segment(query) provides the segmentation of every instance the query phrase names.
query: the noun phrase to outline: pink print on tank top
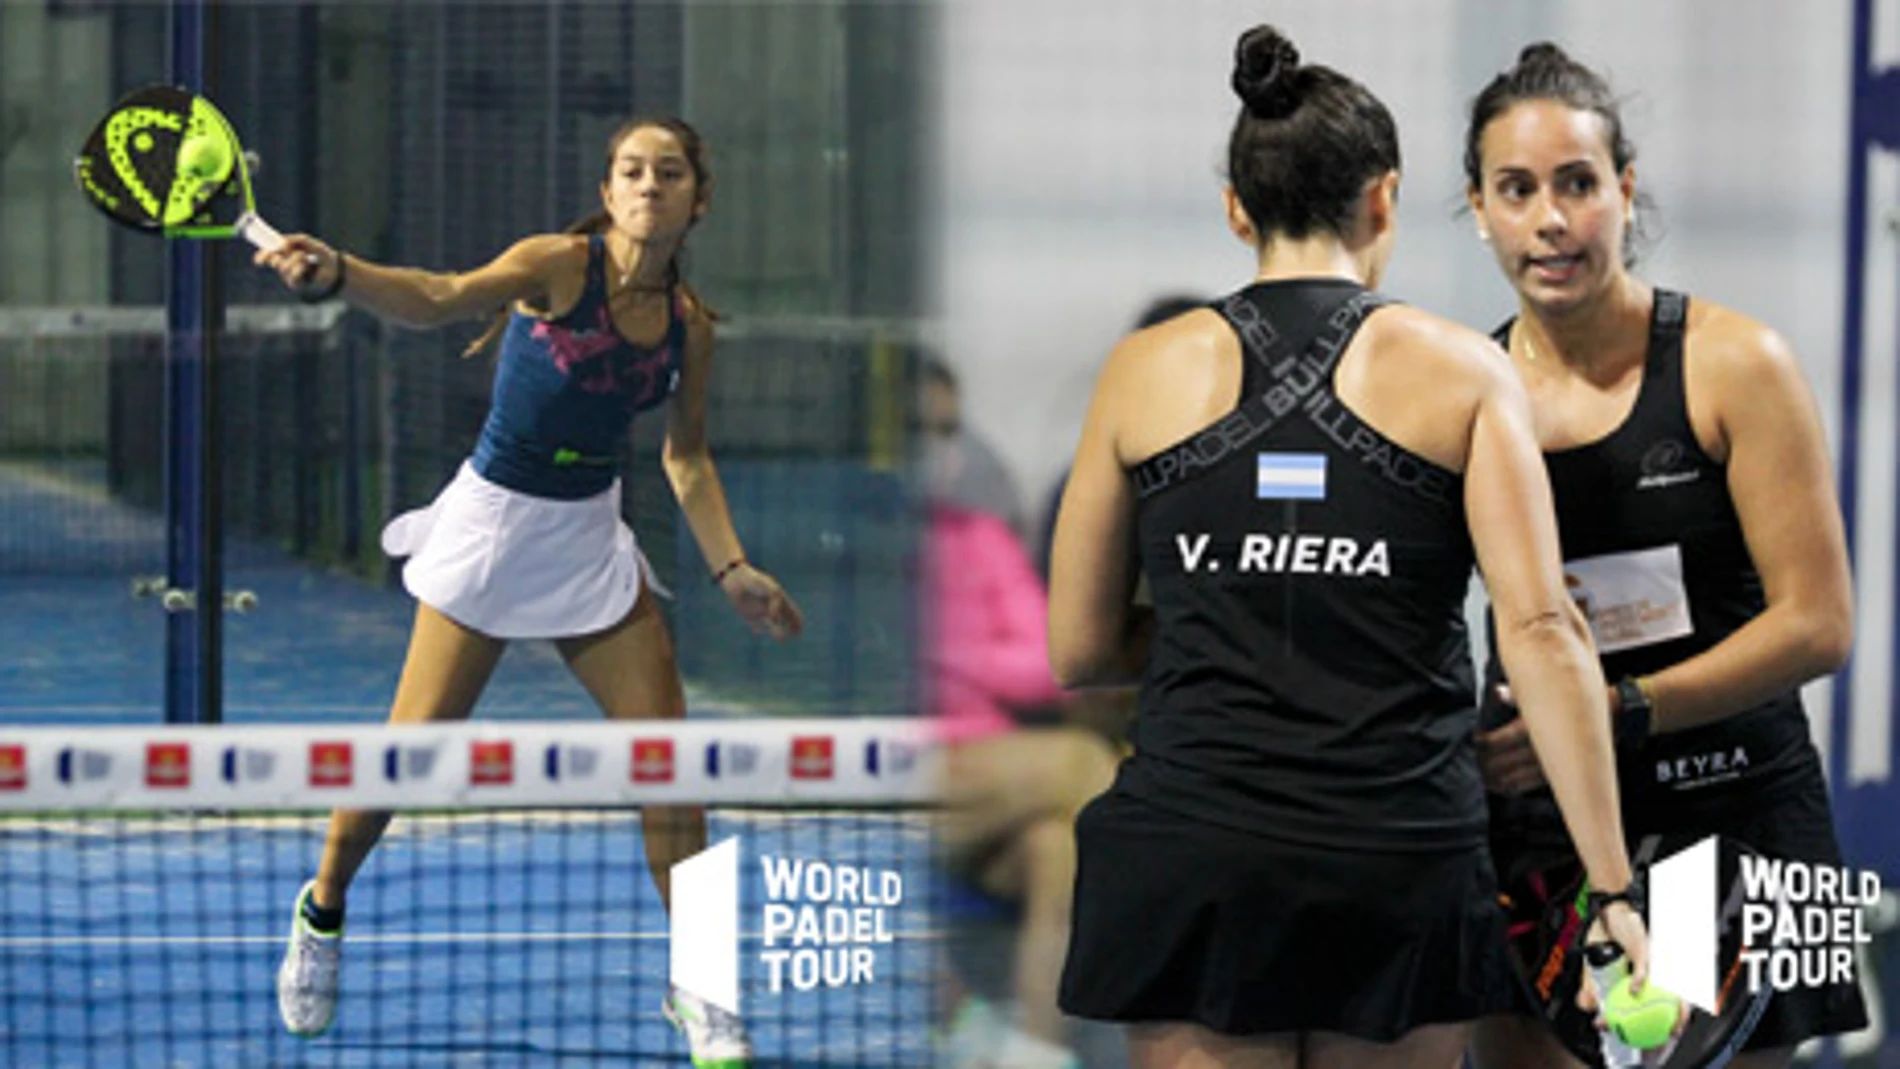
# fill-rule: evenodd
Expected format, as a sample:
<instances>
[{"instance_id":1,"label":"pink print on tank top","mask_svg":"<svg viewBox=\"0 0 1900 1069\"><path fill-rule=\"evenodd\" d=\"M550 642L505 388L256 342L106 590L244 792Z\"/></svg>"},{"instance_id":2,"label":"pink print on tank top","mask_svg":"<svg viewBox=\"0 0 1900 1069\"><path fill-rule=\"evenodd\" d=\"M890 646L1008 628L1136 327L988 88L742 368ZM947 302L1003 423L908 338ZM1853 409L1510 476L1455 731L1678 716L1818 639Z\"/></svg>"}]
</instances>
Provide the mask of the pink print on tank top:
<instances>
[{"instance_id":1,"label":"pink print on tank top","mask_svg":"<svg viewBox=\"0 0 1900 1069\"><path fill-rule=\"evenodd\" d=\"M530 336L545 345L554 365L582 391L594 395L620 394L629 408L643 408L665 397L672 387L672 376L666 373L671 362L671 346L665 343L647 351L627 343L614 328L608 309L600 306L592 329L571 330L545 321L535 323Z\"/></svg>"}]
</instances>

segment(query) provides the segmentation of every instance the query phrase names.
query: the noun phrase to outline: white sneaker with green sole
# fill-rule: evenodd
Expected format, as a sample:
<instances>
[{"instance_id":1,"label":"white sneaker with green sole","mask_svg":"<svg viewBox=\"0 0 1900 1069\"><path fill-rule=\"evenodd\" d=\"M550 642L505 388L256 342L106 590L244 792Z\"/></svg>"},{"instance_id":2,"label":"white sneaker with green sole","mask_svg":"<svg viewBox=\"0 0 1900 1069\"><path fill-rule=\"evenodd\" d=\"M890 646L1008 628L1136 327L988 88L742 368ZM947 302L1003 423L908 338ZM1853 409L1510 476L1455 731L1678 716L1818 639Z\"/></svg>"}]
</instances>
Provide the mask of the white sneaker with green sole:
<instances>
[{"instance_id":1,"label":"white sneaker with green sole","mask_svg":"<svg viewBox=\"0 0 1900 1069\"><path fill-rule=\"evenodd\" d=\"M663 1012L667 1020L686 1038L695 1069L749 1069L752 1061L752 1049L742 1021L738 1016L679 988L672 988L663 1005Z\"/></svg>"},{"instance_id":2,"label":"white sneaker with green sole","mask_svg":"<svg viewBox=\"0 0 1900 1069\"><path fill-rule=\"evenodd\" d=\"M277 976L277 990L280 1015L286 1028L293 1034L306 1037L318 1036L330 1026L336 1010L342 932L323 933L312 928L304 916L303 905L315 886L313 881L304 885L293 904L293 918L286 952Z\"/></svg>"}]
</instances>

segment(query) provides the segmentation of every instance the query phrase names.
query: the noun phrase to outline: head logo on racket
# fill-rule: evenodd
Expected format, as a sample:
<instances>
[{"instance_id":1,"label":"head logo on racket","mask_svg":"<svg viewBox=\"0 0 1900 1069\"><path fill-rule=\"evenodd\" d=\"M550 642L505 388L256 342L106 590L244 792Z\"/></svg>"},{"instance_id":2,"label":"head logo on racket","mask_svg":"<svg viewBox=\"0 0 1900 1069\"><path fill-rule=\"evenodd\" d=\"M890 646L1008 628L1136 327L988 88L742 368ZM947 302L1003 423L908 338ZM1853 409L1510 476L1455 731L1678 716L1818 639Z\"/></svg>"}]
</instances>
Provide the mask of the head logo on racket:
<instances>
[{"instance_id":1,"label":"head logo on racket","mask_svg":"<svg viewBox=\"0 0 1900 1069\"><path fill-rule=\"evenodd\" d=\"M113 220L128 227L169 237L213 240L241 237L260 248L272 249L282 244L282 236L257 216L251 182L251 164L231 124L211 102L180 87L158 85L139 89L120 100L97 124L75 160L75 179L88 201Z\"/></svg>"}]
</instances>

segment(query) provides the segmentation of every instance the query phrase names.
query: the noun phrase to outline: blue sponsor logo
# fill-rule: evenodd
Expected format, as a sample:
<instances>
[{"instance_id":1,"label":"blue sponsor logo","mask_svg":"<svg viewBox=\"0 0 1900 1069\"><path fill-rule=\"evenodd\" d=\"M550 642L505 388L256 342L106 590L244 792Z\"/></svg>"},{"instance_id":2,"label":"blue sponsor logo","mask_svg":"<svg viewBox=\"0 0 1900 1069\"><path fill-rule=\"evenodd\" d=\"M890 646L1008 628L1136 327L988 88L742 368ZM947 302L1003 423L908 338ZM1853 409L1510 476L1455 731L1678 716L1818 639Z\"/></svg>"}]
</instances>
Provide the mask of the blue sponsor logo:
<instances>
[{"instance_id":1,"label":"blue sponsor logo","mask_svg":"<svg viewBox=\"0 0 1900 1069\"><path fill-rule=\"evenodd\" d=\"M595 775L600 756L595 748L575 745L563 745L558 743L549 745L546 750L544 763L547 779L557 781L563 779L588 779Z\"/></svg>"},{"instance_id":2,"label":"blue sponsor logo","mask_svg":"<svg viewBox=\"0 0 1900 1069\"><path fill-rule=\"evenodd\" d=\"M222 752L219 764L221 778L227 783L256 782L271 779L276 769L276 755L270 751L247 747L232 746L225 748Z\"/></svg>"},{"instance_id":3,"label":"blue sponsor logo","mask_svg":"<svg viewBox=\"0 0 1900 1069\"><path fill-rule=\"evenodd\" d=\"M384 752L383 770L386 780L392 783L425 780L432 776L438 754L436 745L399 745L388 746Z\"/></svg>"},{"instance_id":4,"label":"blue sponsor logo","mask_svg":"<svg viewBox=\"0 0 1900 1069\"><path fill-rule=\"evenodd\" d=\"M705 772L708 778L735 777L746 777L755 773L759 763L760 749L756 744L739 742L714 742L708 744L705 751Z\"/></svg>"},{"instance_id":5,"label":"blue sponsor logo","mask_svg":"<svg viewBox=\"0 0 1900 1069\"><path fill-rule=\"evenodd\" d=\"M919 755L919 747L914 743L902 740L882 739L872 739L865 744L865 769L872 776L907 774L915 769Z\"/></svg>"},{"instance_id":6,"label":"blue sponsor logo","mask_svg":"<svg viewBox=\"0 0 1900 1069\"><path fill-rule=\"evenodd\" d=\"M60 782L67 784L83 781L96 781L106 778L111 772L112 756L109 752L70 747L59 752L57 766L57 772Z\"/></svg>"}]
</instances>

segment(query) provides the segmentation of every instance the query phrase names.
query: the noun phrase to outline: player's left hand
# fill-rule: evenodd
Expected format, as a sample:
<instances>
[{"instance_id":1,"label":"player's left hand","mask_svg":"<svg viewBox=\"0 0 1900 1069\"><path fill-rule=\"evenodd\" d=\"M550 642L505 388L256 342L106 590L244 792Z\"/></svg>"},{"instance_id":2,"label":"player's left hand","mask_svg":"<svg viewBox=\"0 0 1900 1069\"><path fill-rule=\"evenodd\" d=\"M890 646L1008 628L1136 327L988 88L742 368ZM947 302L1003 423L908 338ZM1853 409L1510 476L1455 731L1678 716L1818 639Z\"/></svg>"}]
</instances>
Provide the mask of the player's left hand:
<instances>
[{"instance_id":1,"label":"player's left hand","mask_svg":"<svg viewBox=\"0 0 1900 1069\"><path fill-rule=\"evenodd\" d=\"M803 616L795 603L774 578L749 564L740 564L723 578L720 586L742 618L755 634L766 634L781 640L797 637L803 630Z\"/></svg>"},{"instance_id":2,"label":"player's left hand","mask_svg":"<svg viewBox=\"0 0 1900 1069\"><path fill-rule=\"evenodd\" d=\"M1514 796L1545 786L1546 781L1532 743L1526 722L1520 715L1493 730L1477 732L1475 743L1481 771L1486 788L1495 793ZM1508 686L1498 686L1497 698L1506 707L1515 707Z\"/></svg>"}]
</instances>

